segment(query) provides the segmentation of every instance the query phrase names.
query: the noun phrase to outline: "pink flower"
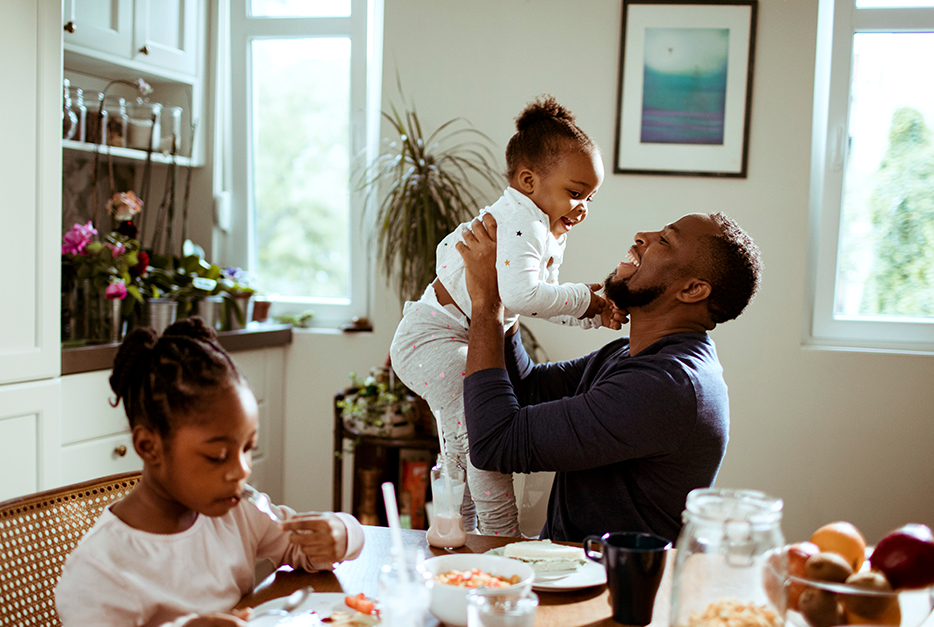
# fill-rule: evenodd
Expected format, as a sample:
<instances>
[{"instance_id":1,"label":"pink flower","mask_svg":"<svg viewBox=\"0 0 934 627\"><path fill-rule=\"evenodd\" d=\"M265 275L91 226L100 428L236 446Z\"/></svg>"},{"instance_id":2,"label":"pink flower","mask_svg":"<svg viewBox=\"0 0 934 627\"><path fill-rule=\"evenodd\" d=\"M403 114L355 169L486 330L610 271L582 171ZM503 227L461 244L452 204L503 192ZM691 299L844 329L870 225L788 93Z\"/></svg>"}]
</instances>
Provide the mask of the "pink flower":
<instances>
[{"instance_id":1,"label":"pink flower","mask_svg":"<svg viewBox=\"0 0 934 627\"><path fill-rule=\"evenodd\" d=\"M115 281L106 288L105 294L106 298L112 300L121 299L121 300L125 298L127 294L127 290L125 284L121 281Z\"/></svg>"},{"instance_id":2,"label":"pink flower","mask_svg":"<svg viewBox=\"0 0 934 627\"><path fill-rule=\"evenodd\" d=\"M126 248L123 244L117 243L119 244L113 244L107 243L106 245L111 249L113 258L116 259L119 257L125 252Z\"/></svg>"},{"instance_id":3,"label":"pink flower","mask_svg":"<svg viewBox=\"0 0 934 627\"><path fill-rule=\"evenodd\" d=\"M75 224L63 237L62 254L82 254L86 246L92 239L97 234L97 230L93 227L92 222L88 221L85 225Z\"/></svg>"},{"instance_id":4,"label":"pink flower","mask_svg":"<svg viewBox=\"0 0 934 627\"><path fill-rule=\"evenodd\" d=\"M130 220L141 211L143 203L135 194L132 190L128 192L115 193L107 203L106 208L117 221L126 221Z\"/></svg>"}]
</instances>

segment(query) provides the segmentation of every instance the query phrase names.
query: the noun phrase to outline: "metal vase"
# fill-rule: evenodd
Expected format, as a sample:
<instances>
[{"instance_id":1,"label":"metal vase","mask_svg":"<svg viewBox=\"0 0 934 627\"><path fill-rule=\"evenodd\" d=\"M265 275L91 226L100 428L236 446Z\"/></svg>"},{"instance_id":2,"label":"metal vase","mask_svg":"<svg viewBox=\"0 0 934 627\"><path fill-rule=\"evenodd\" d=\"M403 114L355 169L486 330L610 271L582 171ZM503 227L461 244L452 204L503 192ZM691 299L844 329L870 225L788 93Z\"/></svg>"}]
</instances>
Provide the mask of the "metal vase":
<instances>
[{"instance_id":1,"label":"metal vase","mask_svg":"<svg viewBox=\"0 0 934 627\"><path fill-rule=\"evenodd\" d=\"M174 299L149 299L143 303L141 326L153 328L160 336L168 326L175 322L177 314L178 304Z\"/></svg>"}]
</instances>

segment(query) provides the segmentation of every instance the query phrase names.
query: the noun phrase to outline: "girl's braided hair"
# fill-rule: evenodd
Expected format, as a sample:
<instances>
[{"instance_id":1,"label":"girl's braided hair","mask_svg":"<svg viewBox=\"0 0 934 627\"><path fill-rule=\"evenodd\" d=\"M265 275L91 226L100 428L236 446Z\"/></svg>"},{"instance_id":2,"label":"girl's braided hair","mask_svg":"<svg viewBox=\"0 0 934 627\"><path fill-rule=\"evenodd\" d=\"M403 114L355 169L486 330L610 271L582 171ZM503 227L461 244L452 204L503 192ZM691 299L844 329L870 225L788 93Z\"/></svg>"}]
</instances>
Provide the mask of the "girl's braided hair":
<instances>
[{"instance_id":1,"label":"girl's braided hair","mask_svg":"<svg viewBox=\"0 0 934 627\"><path fill-rule=\"evenodd\" d=\"M242 373L234 361L218 342L216 333L199 318L195 317L176 322L167 328L161 337L152 328L136 328L128 334L119 348L109 381L116 398L112 403L114 407L122 400L131 428L140 425L158 432L163 439L168 439L181 418L194 419L199 409L212 400L215 392L222 388L246 383Z\"/></svg>"},{"instance_id":2,"label":"girl's braided hair","mask_svg":"<svg viewBox=\"0 0 934 627\"><path fill-rule=\"evenodd\" d=\"M527 104L516 120L517 131L510 139L506 147L507 179L511 180L521 166L525 166L536 171L540 174L545 174L569 151L592 153L599 150L594 141L576 125L574 115L566 108L558 103L553 96L544 95Z\"/></svg>"}]
</instances>

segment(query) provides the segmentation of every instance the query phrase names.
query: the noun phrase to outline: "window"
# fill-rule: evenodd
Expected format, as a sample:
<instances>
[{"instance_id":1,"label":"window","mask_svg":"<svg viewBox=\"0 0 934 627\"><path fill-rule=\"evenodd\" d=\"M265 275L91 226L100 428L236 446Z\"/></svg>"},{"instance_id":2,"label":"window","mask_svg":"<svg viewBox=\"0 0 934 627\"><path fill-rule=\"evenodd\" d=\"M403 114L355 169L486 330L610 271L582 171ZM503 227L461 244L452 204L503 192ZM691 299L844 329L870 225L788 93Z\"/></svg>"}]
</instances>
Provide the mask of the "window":
<instances>
[{"instance_id":1,"label":"window","mask_svg":"<svg viewBox=\"0 0 934 627\"><path fill-rule=\"evenodd\" d=\"M352 316L367 316L369 294L364 222L364 195L354 190L355 174L378 150L381 58L380 54L381 0L231 0L230 25L230 139L229 143L231 208L233 216L228 231L227 257L237 260L251 272L260 291L271 296L275 315L313 312L315 326L334 326L348 322Z\"/></svg>"},{"instance_id":2,"label":"window","mask_svg":"<svg viewBox=\"0 0 934 627\"><path fill-rule=\"evenodd\" d=\"M934 62L934 0L820 0L812 155L811 203L816 247L812 265L814 294L811 338L817 344L873 349L934 351L934 82L927 79Z\"/></svg>"}]
</instances>

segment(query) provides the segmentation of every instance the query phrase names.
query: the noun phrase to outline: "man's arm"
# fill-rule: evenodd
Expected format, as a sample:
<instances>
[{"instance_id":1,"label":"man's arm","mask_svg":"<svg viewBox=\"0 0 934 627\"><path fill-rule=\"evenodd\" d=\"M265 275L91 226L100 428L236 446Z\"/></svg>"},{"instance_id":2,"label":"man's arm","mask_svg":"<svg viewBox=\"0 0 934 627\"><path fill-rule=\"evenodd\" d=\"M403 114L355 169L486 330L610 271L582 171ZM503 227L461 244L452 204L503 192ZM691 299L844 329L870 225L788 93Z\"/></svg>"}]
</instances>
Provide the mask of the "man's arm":
<instances>
[{"instance_id":1,"label":"man's arm","mask_svg":"<svg viewBox=\"0 0 934 627\"><path fill-rule=\"evenodd\" d=\"M466 283L471 299L471 313L466 370L467 376L484 369L505 369L503 329L504 319L504 307L499 295L496 267L496 221L491 215L485 214L482 219L473 220L470 229L463 234L464 241L455 246L465 260Z\"/></svg>"}]
</instances>

